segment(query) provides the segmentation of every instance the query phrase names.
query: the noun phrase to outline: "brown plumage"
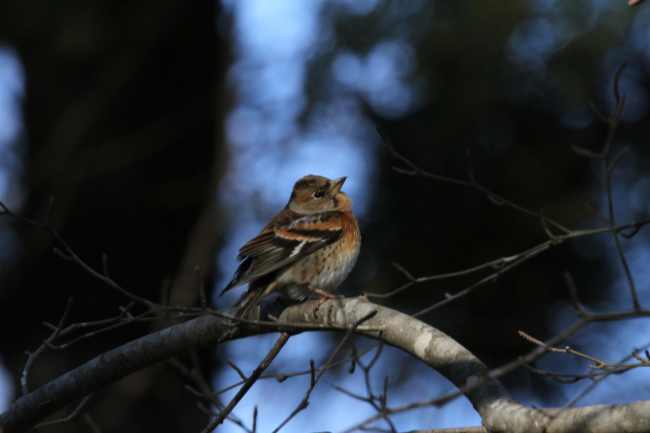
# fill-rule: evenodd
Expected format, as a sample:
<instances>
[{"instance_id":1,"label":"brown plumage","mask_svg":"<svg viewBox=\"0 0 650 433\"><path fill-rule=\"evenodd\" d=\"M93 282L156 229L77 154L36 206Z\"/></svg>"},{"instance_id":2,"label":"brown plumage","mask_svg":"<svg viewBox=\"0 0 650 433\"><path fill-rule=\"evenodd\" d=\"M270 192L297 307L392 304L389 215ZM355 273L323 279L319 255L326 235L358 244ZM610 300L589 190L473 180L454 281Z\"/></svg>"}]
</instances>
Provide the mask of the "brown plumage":
<instances>
[{"instance_id":1,"label":"brown plumage","mask_svg":"<svg viewBox=\"0 0 650 433\"><path fill-rule=\"evenodd\" d=\"M319 294L325 298L333 297L331 294L353 268L359 252L361 239L357 222L352 212L352 203L349 197L340 191L346 177L331 180L321 176L309 175L297 181L285 208L273 218L269 222L256 237L248 242L240 249L238 259L242 261L233 278L220 295L249 282L249 290L236 317L245 317L252 307L264 298L275 293L293 300L303 300Z\"/></svg>"}]
</instances>

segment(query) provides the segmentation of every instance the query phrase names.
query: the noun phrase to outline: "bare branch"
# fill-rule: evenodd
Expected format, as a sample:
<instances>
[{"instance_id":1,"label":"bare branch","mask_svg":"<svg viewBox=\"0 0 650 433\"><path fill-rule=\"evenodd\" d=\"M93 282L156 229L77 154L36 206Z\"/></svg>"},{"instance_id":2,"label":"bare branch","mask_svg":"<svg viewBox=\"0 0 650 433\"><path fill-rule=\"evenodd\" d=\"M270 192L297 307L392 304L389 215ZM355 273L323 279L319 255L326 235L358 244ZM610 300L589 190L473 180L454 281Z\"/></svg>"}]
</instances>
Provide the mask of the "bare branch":
<instances>
[{"instance_id":1,"label":"bare branch","mask_svg":"<svg viewBox=\"0 0 650 433\"><path fill-rule=\"evenodd\" d=\"M211 403L217 409L222 410L224 406L219 399L217 395L213 391L211 385L207 382L205 378L201 373L197 365L191 369L177 359L173 358L168 360L168 364L172 366L174 369L188 380L194 383L200 390L193 389L190 385L186 385L186 389L193 395L200 398L205 399ZM236 417L231 412L227 419L250 433L255 429L249 430L240 419ZM215 413L208 408L204 406L201 402L197 402L197 408L211 417L219 415ZM197 364L196 351L191 351L193 363Z\"/></svg>"},{"instance_id":2,"label":"bare branch","mask_svg":"<svg viewBox=\"0 0 650 433\"><path fill-rule=\"evenodd\" d=\"M362 396L356 394L337 385L332 385L332 388L352 398L365 402L370 403L372 400L367 397Z\"/></svg>"},{"instance_id":3,"label":"bare branch","mask_svg":"<svg viewBox=\"0 0 650 433\"><path fill-rule=\"evenodd\" d=\"M391 262L391 265L404 274L410 281L415 282L416 280L409 272L396 262Z\"/></svg>"},{"instance_id":4,"label":"bare branch","mask_svg":"<svg viewBox=\"0 0 650 433\"><path fill-rule=\"evenodd\" d=\"M582 317L586 314L583 309L579 301L577 290L575 283L572 276L571 276L570 272L566 271L563 274L568 285L571 300L575 310L578 317Z\"/></svg>"},{"instance_id":5,"label":"bare branch","mask_svg":"<svg viewBox=\"0 0 650 433\"><path fill-rule=\"evenodd\" d=\"M501 274L505 273L535 256L549 249L552 244L562 242L563 238L559 237L554 241L547 241L529 250L518 255L516 259L508 263L504 267L473 284L467 288L453 295L449 296L435 304L420 311L414 314L413 317L419 317L430 312L459 298L467 295L476 289L490 282L494 282Z\"/></svg>"},{"instance_id":6,"label":"bare branch","mask_svg":"<svg viewBox=\"0 0 650 433\"><path fill-rule=\"evenodd\" d=\"M589 158L593 160L600 161L604 160L604 156L595 153L589 150L573 145L572 144L571 148L576 154Z\"/></svg>"},{"instance_id":7,"label":"bare branch","mask_svg":"<svg viewBox=\"0 0 650 433\"><path fill-rule=\"evenodd\" d=\"M337 322L339 327L350 326L376 309L377 315L367 321L368 327L383 327L384 331L379 335L374 331L356 331L363 335L384 341L416 357L437 370L458 387L458 391L441 397L398 407L387 409L386 415L425 406L444 403L464 393L482 417L487 428L494 429L524 430L523 425L546 425L558 410L552 409L539 410L529 409L512 400L499 382L495 379L539 358L547 351L539 346L522 358L490 371L473 355L445 334L411 317L388 308L372 304L362 297L325 301L335 305L328 313L331 317L312 317L313 301L291 306L283 310L273 310L274 305L267 305L264 314L274 314L284 323L303 323L322 324ZM216 343L230 325L228 321L213 315L204 315L197 318L148 335L107 352L17 400L6 412L0 415L0 424L6 433L23 431L53 413L104 386L143 368L174 356ZM640 402L627 405L601 406L574 409L554 418L557 422L578 417L590 426L603 418L594 419L592 414L615 415L605 425L610 431L624 424L624 419L633 418L650 421L650 402ZM565 331L545 343L549 346L555 346L590 323L637 317L650 317L650 311L632 311L589 315L579 320ZM241 325L236 339L271 331L269 326ZM504 414L516 414L510 418Z\"/></svg>"},{"instance_id":8,"label":"bare branch","mask_svg":"<svg viewBox=\"0 0 650 433\"><path fill-rule=\"evenodd\" d=\"M425 314L445 304L468 294L488 282L492 282L501 275L515 267L556 245L560 245L570 239L604 233L620 233L631 228L635 231L628 236L633 236L642 227L650 223L650 219L619 225L582 230L576 230L564 235L553 235L553 239L540 244L530 249L509 257L500 258L466 270L441 275L415 278L403 268L396 264L397 269L401 271L409 279L413 278L410 282L388 293L383 294L365 293L369 298L387 298L395 295L419 283L441 279L450 278L468 274L490 267L498 269L498 270L455 295L448 296L442 301L417 313L415 317Z\"/></svg>"},{"instance_id":9,"label":"bare branch","mask_svg":"<svg viewBox=\"0 0 650 433\"><path fill-rule=\"evenodd\" d=\"M36 429L46 426L58 424L67 422L75 418L80 412L90 399L92 395L87 395L89 396L84 397L71 414L66 417L59 419L42 423L35 426Z\"/></svg>"},{"instance_id":10,"label":"bare branch","mask_svg":"<svg viewBox=\"0 0 650 433\"><path fill-rule=\"evenodd\" d=\"M597 117L608 126L607 137L605 141L603 153L603 161L604 181L607 199L608 211L608 222L619 259L623 267L628 283L633 303L635 309L639 310L641 307L638 298L635 282L630 270L629 266L621 245L618 231L614 230L616 223L612 187L612 175L621 160L629 153L630 149L626 147L617 154L615 158L611 161L611 154L613 147L615 136L626 101L626 95L621 95L619 89L620 77L629 62L624 61L617 70L614 77L614 94L616 101L616 105L613 110L612 114L608 117L604 117L598 112Z\"/></svg>"},{"instance_id":11,"label":"bare branch","mask_svg":"<svg viewBox=\"0 0 650 433\"><path fill-rule=\"evenodd\" d=\"M307 407L309 398L316 385L340 350L342 349L347 341L361 324L362 323L369 320L377 314L377 310L374 310L354 322L328 360L323 368L314 380L314 367L313 360L310 361L311 372L311 384L302 400L294 411L272 432L277 433L280 429L290 421L294 416Z\"/></svg>"},{"instance_id":12,"label":"bare branch","mask_svg":"<svg viewBox=\"0 0 650 433\"><path fill-rule=\"evenodd\" d=\"M564 350L549 346L542 342L519 330L519 335L531 342L546 349L548 352L571 354L594 362L597 365L589 365L590 368L603 370L611 368L622 368L626 369L650 366L650 362L634 354L642 363L612 363L600 360L591 356L574 350L567 346Z\"/></svg>"},{"instance_id":13,"label":"bare branch","mask_svg":"<svg viewBox=\"0 0 650 433\"><path fill-rule=\"evenodd\" d=\"M29 394L27 383L29 370L37 357L44 351L48 344L58 337L71 311L73 303L73 298L70 298L58 325L50 336L34 353L30 353L26 364L23 370L21 380L21 385L24 396Z\"/></svg>"},{"instance_id":14,"label":"bare branch","mask_svg":"<svg viewBox=\"0 0 650 433\"><path fill-rule=\"evenodd\" d=\"M446 177L425 172L416 165L406 158L398 153L393 146L384 130L377 125L376 129L389 151L394 158L402 162L413 170L412 174L401 170L398 172L411 175L419 175L454 184L469 187L474 187L475 184Z\"/></svg>"},{"instance_id":15,"label":"bare branch","mask_svg":"<svg viewBox=\"0 0 650 433\"><path fill-rule=\"evenodd\" d=\"M461 271L439 275L415 278L405 269L400 265L392 261L392 265L406 276L410 281L410 282L388 293L380 294L364 292L369 298L386 298L391 297L399 293L416 284L431 281L457 277L470 274L487 268L495 268L500 269L504 265L517 259L518 256L507 257L501 258Z\"/></svg>"},{"instance_id":16,"label":"bare branch","mask_svg":"<svg viewBox=\"0 0 650 433\"><path fill-rule=\"evenodd\" d=\"M564 410L574 406L578 401L586 395L591 392L601 383L606 379L611 376L616 374L620 374L626 372L630 368L624 368L619 370L613 369L606 370L602 372L596 373L590 370L589 374L594 376L590 385L589 385L579 393L566 404L563 409ZM620 363L624 363L631 358L629 356L621 359ZM646 347L650 346L650 342L643 346ZM559 415L563 414L561 410L558 414Z\"/></svg>"},{"instance_id":17,"label":"bare branch","mask_svg":"<svg viewBox=\"0 0 650 433\"><path fill-rule=\"evenodd\" d=\"M242 380L247 381L248 379L239 367L230 359L227 360L227 361L230 366L237 372L242 379Z\"/></svg>"},{"instance_id":18,"label":"bare branch","mask_svg":"<svg viewBox=\"0 0 650 433\"><path fill-rule=\"evenodd\" d=\"M624 60L619 67L618 67L614 77L614 93L616 100L617 104L621 102L622 98L620 94L619 87L620 78L623 72L627 66L628 66L629 62L628 60ZM624 99L625 95L623 95Z\"/></svg>"},{"instance_id":19,"label":"bare branch","mask_svg":"<svg viewBox=\"0 0 650 433\"><path fill-rule=\"evenodd\" d=\"M349 362L356 363L357 360L378 346L383 347L380 342L376 342L357 354L356 352L352 357L339 361L330 364L327 368L330 369L343 365ZM310 374L311 374L311 369L297 372L266 375L261 376L258 380L269 379L276 379L280 384L289 378ZM245 382L242 381L215 392L215 396L231 390L243 384ZM321 372L325 367L318 367L314 370Z\"/></svg>"},{"instance_id":20,"label":"bare branch","mask_svg":"<svg viewBox=\"0 0 650 433\"><path fill-rule=\"evenodd\" d=\"M592 372L589 374L573 374L555 373L547 371L537 369L527 364L522 364L526 369L537 375L542 376L547 376L552 378L560 383L567 384L572 384L584 379L589 379L593 380L596 376L608 374L610 373L606 372Z\"/></svg>"},{"instance_id":21,"label":"bare branch","mask_svg":"<svg viewBox=\"0 0 650 433\"><path fill-rule=\"evenodd\" d=\"M63 248L63 250L56 248L52 250L64 260L71 261L93 277L107 285L129 299L147 307L162 311L187 312L200 312L204 310L198 308L194 308L174 307L157 304L146 299L135 295L119 285L107 276L96 271L79 258L71 248L58 233L49 224L49 220L50 216L47 217L46 224L42 224L19 215L12 212L5 204L0 201L0 206L4 210L4 214L23 222L41 229L51 234L55 239ZM107 271L105 262L103 272ZM51 207L53 202L51 199L50 205Z\"/></svg>"},{"instance_id":22,"label":"bare branch","mask_svg":"<svg viewBox=\"0 0 650 433\"><path fill-rule=\"evenodd\" d=\"M271 350L267 355L262 362L253 372L242 387L235 396L229 403L207 427L203 431L203 433L209 433L221 424L261 375L274 359L290 338L290 334L283 332Z\"/></svg>"},{"instance_id":23,"label":"bare branch","mask_svg":"<svg viewBox=\"0 0 650 433\"><path fill-rule=\"evenodd\" d=\"M637 359L643 363L647 365L650 365L650 359L642 357L636 353L634 352L633 351L632 356Z\"/></svg>"},{"instance_id":24,"label":"bare branch","mask_svg":"<svg viewBox=\"0 0 650 433\"><path fill-rule=\"evenodd\" d=\"M420 176L474 189L486 195L491 200L500 205L505 205L525 214L540 218L539 214L516 204L498 195L477 183L474 179L470 182L463 181L434 174L427 172L421 169L415 164L405 157L397 152L391 143L387 135L384 130L377 125L376 129L392 156L411 168L413 172L409 172L402 170L395 170L403 174ZM566 228L562 225L548 218L547 222L565 233L570 233L570 230ZM471 180L474 177L472 173Z\"/></svg>"},{"instance_id":25,"label":"bare branch","mask_svg":"<svg viewBox=\"0 0 650 433\"><path fill-rule=\"evenodd\" d=\"M144 321L153 310L149 310L137 316L132 316L129 311L136 304L132 302L125 308L121 307L120 314L114 318L89 322L76 323L69 326L59 332L58 338L69 334L78 329L88 329L86 328L105 326L98 330L89 332L67 342L59 345L53 344L54 339L51 341L45 341L44 343L48 348L56 350L65 349L83 340L115 329L129 324ZM45 323L43 324L51 329L57 329L50 324Z\"/></svg>"},{"instance_id":26,"label":"bare branch","mask_svg":"<svg viewBox=\"0 0 650 433\"><path fill-rule=\"evenodd\" d=\"M617 166L624 157L628 155L631 150L630 146L626 146L617 154L607 169L609 177L614 170L615 170Z\"/></svg>"},{"instance_id":27,"label":"bare branch","mask_svg":"<svg viewBox=\"0 0 650 433\"><path fill-rule=\"evenodd\" d=\"M540 212L539 212L542 225L544 231L552 242L556 239L555 235L553 235L549 228L547 224L547 220L544 215L543 209L540 209Z\"/></svg>"}]
</instances>

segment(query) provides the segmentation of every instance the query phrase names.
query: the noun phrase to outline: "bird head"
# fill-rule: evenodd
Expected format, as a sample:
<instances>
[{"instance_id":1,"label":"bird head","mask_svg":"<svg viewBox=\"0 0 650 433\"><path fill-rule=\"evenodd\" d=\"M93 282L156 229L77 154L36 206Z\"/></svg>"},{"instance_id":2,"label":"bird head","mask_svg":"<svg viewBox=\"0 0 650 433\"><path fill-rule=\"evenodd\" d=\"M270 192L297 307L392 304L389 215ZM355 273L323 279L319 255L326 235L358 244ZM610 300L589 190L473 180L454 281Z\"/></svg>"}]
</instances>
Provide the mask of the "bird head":
<instances>
[{"instance_id":1,"label":"bird head","mask_svg":"<svg viewBox=\"0 0 650 433\"><path fill-rule=\"evenodd\" d=\"M309 175L302 178L295 183L290 200L287 207L295 212L302 214L315 214L325 212L340 210L346 210L351 208L351 202L348 196L340 190L346 179L346 176L331 180L323 176Z\"/></svg>"}]
</instances>

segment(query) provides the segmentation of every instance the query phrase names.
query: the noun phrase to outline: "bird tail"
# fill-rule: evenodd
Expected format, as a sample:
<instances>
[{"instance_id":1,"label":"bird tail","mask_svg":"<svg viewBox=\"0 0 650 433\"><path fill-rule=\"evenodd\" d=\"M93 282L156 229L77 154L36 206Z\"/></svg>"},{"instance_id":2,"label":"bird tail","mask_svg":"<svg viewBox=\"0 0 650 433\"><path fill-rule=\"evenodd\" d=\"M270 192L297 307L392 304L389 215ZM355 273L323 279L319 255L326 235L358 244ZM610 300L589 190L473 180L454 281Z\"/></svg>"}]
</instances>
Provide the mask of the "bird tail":
<instances>
[{"instance_id":1,"label":"bird tail","mask_svg":"<svg viewBox=\"0 0 650 433\"><path fill-rule=\"evenodd\" d=\"M236 318L246 318L246 316L254 306L256 306L265 296L267 286L261 286L249 291L242 303L242 305L238 311L235 315Z\"/></svg>"}]
</instances>

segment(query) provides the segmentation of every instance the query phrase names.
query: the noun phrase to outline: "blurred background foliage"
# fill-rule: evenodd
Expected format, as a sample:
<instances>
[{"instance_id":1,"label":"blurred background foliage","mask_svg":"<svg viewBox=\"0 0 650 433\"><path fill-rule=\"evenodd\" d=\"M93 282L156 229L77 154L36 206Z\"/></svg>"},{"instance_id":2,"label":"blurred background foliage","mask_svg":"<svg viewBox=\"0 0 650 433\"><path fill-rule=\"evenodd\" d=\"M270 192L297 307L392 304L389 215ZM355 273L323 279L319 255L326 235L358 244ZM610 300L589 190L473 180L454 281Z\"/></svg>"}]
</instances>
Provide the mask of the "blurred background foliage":
<instances>
[{"instance_id":1,"label":"blurred background foliage","mask_svg":"<svg viewBox=\"0 0 650 433\"><path fill-rule=\"evenodd\" d=\"M193 269L198 263L217 294L235 268L235 251L286 203L293 182L307 173L350 177L345 189L355 202L364 238L358 266L340 291L349 296L389 292L407 281L390 263L396 261L416 277L454 272L526 250L547 239L539 220L494 203L481 193L451 184L397 174L391 167L398 164L381 143L373 125L382 126L399 152L429 172L467 181L469 152L476 181L503 197L573 228L596 226L583 204L599 209L603 204L601 166L571 152L572 144L599 151L607 131L586 108L590 99L606 114L613 108L613 73L623 60L630 61L620 84L629 99L615 146L634 148L614 177L618 222L649 217L648 81L650 70L649 5L629 9L624 1L482 0L462 2L436 1L338 0L302 2L224 1L78 1L40 2L9 0L0 3L0 40L5 58L18 60L23 80L13 88L20 129L0 144L1 200L30 218L43 220L50 196L55 196L53 223L73 249L92 266L100 269L102 253L108 254L111 277L136 294L157 301L168 287L171 304L198 305ZM454 337L493 368L528 351L531 345L516 335L520 329L543 340L572 319L563 271L571 270L584 303L595 309L632 305L608 235L560 245L467 296L421 318ZM19 381L27 350L34 350L48 334L41 322L57 323L69 297L76 299L71 321L82 322L115 316L126 301L51 252L54 242L45 232L5 218L0 219L0 348L7 379L2 385L6 405L21 393ZM173 371L162 364L123 380L94 396L88 408L104 431L198 431L208 422ZM155 322L107 333L61 352L45 351L31 372L30 387L36 387L111 348L167 324ZM418 285L380 303L412 314L468 286L486 273ZM573 347L615 360L645 342L609 324L570 342ZM562 405L568 389L521 371L503 379L514 395L528 403ZM254 341L200 353L198 362L217 387L228 384L222 370L226 356L246 362ZM644 231L626 243L643 302L648 300L648 235ZM404 367L392 366L397 385L414 388ZM447 423L402 424L406 428L466 425L460 415ZM328 348L336 336L314 336L313 348ZM579 369L584 363L551 361L545 367ZM51 431L86 431L81 420ZM588 345L602 337L620 346ZM609 393L613 400L648 396ZM408 402L431 391L407 392ZM302 365L316 355L302 348Z\"/></svg>"}]
</instances>

